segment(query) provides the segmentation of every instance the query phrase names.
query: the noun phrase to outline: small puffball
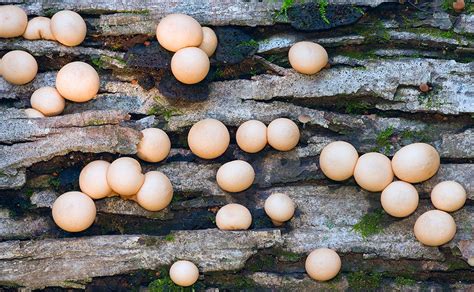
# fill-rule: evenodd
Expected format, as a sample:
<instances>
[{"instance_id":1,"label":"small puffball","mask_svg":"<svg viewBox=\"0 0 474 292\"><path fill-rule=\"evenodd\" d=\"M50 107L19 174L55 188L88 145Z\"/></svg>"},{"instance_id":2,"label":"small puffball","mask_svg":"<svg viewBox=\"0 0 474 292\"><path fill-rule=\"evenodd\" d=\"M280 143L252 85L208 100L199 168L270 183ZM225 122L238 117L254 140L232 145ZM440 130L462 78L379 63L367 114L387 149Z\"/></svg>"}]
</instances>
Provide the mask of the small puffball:
<instances>
[{"instance_id":1,"label":"small puffball","mask_svg":"<svg viewBox=\"0 0 474 292\"><path fill-rule=\"evenodd\" d=\"M192 47L181 49L174 54L171 61L171 70L176 79L183 83L188 84L193 84L197 83L201 81L205 78L209 71L210 66L210 62L208 57L205 52L198 48Z\"/></svg>"},{"instance_id":2,"label":"small puffball","mask_svg":"<svg viewBox=\"0 0 474 292\"><path fill-rule=\"evenodd\" d=\"M138 161L132 158L128 157L122 157L112 162L107 172L107 182L114 192L122 196L126 196L126 197L135 195L143 184L146 177L142 173L141 166Z\"/></svg>"},{"instance_id":3,"label":"small puffball","mask_svg":"<svg viewBox=\"0 0 474 292\"><path fill-rule=\"evenodd\" d=\"M223 165L218 169L216 177L217 183L219 187L228 192L240 192L245 190L251 186L254 180L255 176L255 172L253 168L249 163L242 160L234 160Z\"/></svg>"},{"instance_id":4,"label":"small puffball","mask_svg":"<svg viewBox=\"0 0 474 292\"><path fill-rule=\"evenodd\" d=\"M215 33L211 28L207 27L202 27L203 35L203 39L201 44L198 48L202 50L210 57L213 55L217 47L218 41L217 37Z\"/></svg>"},{"instance_id":5,"label":"small puffball","mask_svg":"<svg viewBox=\"0 0 474 292\"><path fill-rule=\"evenodd\" d=\"M55 13L51 19L51 30L53 34L57 41L64 45L69 46L76 46L83 42L86 36L87 31L87 27L85 22L83 18L77 13L69 10L63 10Z\"/></svg>"},{"instance_id":6,"label":"small puffball","mask_svg":"<svg viewBox=\"0 0 474 292\"><path fill-rule=\"evenodd\" d=\"M268 125L267 132L267 139L269 144L275 149L281 151L287 151L291 150L298 144L300 137L300 132L298 127L292 120L285 118L279 118L274 120Z\"/></svg>"},{"instance_id":7,"label":"small puffball","mask_svg":"<svg viewBox=\"0 0 474 292\"><path fill-rule=\"evenodd\" d=\"M434 206L438 209L448 212L453 212L458 210L463 207L465 203L467 198L467 194L465 190L462 185L454 181L443 181L434 187L431 193L431 200Z\"/></svg>"},{"instance_id":8,"label":"small puffball","mask_svg":"<svg viewBox=\"0 0 474 292\"><path fill-rule=\"evenodd\" d=\"M169 271L169 275L171 279L175 284L183 287L187 287L192 285L198 280L199 276L199 271L196 265L189 261L181 260L174 263L171 267Z\"/></svg>"},{"instance_id":9,"label":"small puffball","mask_svg":"<svg viewBox=\"0 0 474 292\"><path fill-rule=\"evenodd\" d=\"M24 32L27 26L28 20L27 16L24 10L16 6L10 5L0 6L0 38L9 38L21 36Z\"/></svg>"},{"instance_id":10,"label":"small puffball","mask_svg":"<svg viewBox=\"0 0 474 292\"><path fill-rule=\"evenodd\" d=\"M156 30L156 37L161 46L170 51L175 52L183 48L190 47L197 47L203 42L203 31L200 24L192 17L184 14L169 14L160 21Z\"/></svg>"},{"instance_id":11,"label":"small puffball","mask_svg":"<svg viewBox=\"0 0 474 292\"><path fill-rule=\"evenodd\" d=\"M429 179L438 171L440 164L440 156L434 147L425 143L414 143L403 147L395 153L392 159L392 166L394 174L401 180L412 183L418 183Z\"/></svg>"},{"instance_id":12,"label":"small puffball","mask_svg":"<svg viewBox=\"0 0 474 292\"><path fill-rule=\"evenodd\" d=\"M239 147L244 151L250 153L256 153L262 150L266 146L267 142L267 128L265 124L260 121L256 120L249 120L240 125L236 133L236 140Z\"/></svg>"},{"instance_id":13,"label":"small puffball","mask_svg":"<svg viewBox=\"0 0 474 292\"><path fill-rule=\"evenodd\" d=\"M285 222L289 220L293 217L295 210L295 205L292 199L288 195L281 193L274 193L269 196L266 200L264 204L264 209L266 214L271 218L272 222L280 223Z\"/></svg>"},{"instance_id":14,"label":"small puffball","mask_svg":"<svg viewBox=\"0 0 474 292\"><path fill-rule=\"evenodd\" d=\"M335 141L325 146L321 152L319 160L321 169L324 174L329 178L336 181L341 181L345 180L349 178L353 175L356 164L359 157L357 150L350 144L344 141Z\"/></svg>"},{"instance_id":15,"label":"small puffball","mask_svg":"<svg viewBox=\"0 0 474 292\"><path fill-rule=\"evenodd\" d=\"M318 72L325 67L328 62L328 55L325 49L320 45L313 42L304 41L294 44L290 49L288 55L289 61L291 65L297 72L310 75Z\"/></svg>"},{"instance_id":16,"label":"small puffball","mask_svg":"<svg viewBox=\"0 0 474 292\"><path fill-rule=\"evenodd\" d=\"M87 63L77 61L68 64L61 68L56 77L56 87L60 94L66 99L76 102L85 102L90 100L95 97L99 90L100 82L99 76L95 69Z\"/></svg>"},{"instance_id":17,"label":"small puffball","mask_svg":"<svg viewBox=\"0 0 474 292\"><path fill-rule=\"evenodd\" d=\"M452 216L444 211L436 210L432 210L424 213L416 220L414 228L415 237L422 243L429 246L440 246L448 242L454 238L456 231L456 225L454 220Z\"/></svg>"},{"instance_id":18,"label":"small puffball","mask_svg":"<svg viewBox=\"0 0 474 292\"><path fill-rule=\"evenodd\" d=\"M63 112L65 105L65 100L54 87L43 87L36 90L32 95L30 101L32 108L36 109L42 113L46 116L53 116L61 114Z\"/></svg>"},{"instance_id":19,"label":"small puffball","mask_svg":"<svg viewBox=\"0 0 474 292\"><path fill-rule=\"evenodd\" d=\"M391 166L390 159L384 155L379 153L371 152L372 153L367 153L359 157L354 170L354 178L358 185L367 190L373 192L377 192L381 191L390 184L393 180L393 174Z\"/></svg>"},{"instance_id":20,"label":"small puffball","mask_svg":"<svg viewBox=\"0 0 474 292\"><path fill-rule=\"evenodd\" d=\"M56 199L52 207L52 214L54 222L62 229L69 232L79 232L85 230L93 224L96 216L96 207L92 199L88 196L80 192L72 191L63 194Z\"/></svg>"},{"instance_id":21,"label":"small puffball","mask_svg":"<svg viewBox=\"0 0 474 292\"><path fill-rule=\"evenodd\" d=\"M326 248L320 248L311 252L308 256L305 262L305 268L308 275L313 279L319 281L326 281L331 279L335 277L339 272L341 268L341 260L338 254L334 250Z\"/></svg>"},{"instance_id":22,"label":"small puffball","mask_svg":"<svg viewBox=\"0 0 474 292\"><path fill-rule=\"evenodd\" d=\"M51 21L49 18L45 17L35 17L29 21L26 29L23 35L24 38L30 40L37 40L41 39L48 40L56 40L51 30Z\"/></svg>"},{"instance_id":23,"label":"small puffball","mask_svg":"<svg viewBox=\"0 0 474 292\"><path fill-rule=\"evenodd\" d=\"M44 118L45 116L40 112L34 109L30 108L26 109L25 108L25 113L28 118Z\"/></svg>"},{"instance_id":24,"label":"small puffball","mask_svg":"<svg viewBox=\"0 0 474 292\"><path fill-rule=\"evenodd\" d=\"M192 152L199 157L205 159L213 159L218 157L224 153L228 147L230 142L230 135L225 125L220 121L213 119L205 119L198 122L192 126L188 134L188 139L187 137L188 144Z\"/></svg>"},{"instance_id":25,"label":"small puffball","mask_svg":"<svg viewBox=\"0 0 474 292\"><path fill-rule=\"evenodd\" d=\"M249 228L252 222L252 217L250 211L244 206L239 204L231 203L233 204L228 204L219 209L216 216L216 224L219 229L224 230L245 230Z\"/></svg>"},{"instance_id":26,"label":"small puffball","mask_svg":"<svg viewBox=\"0 0 474 292\"><path fill-rule=\"evenodd\" d=\"M171 148L171 144L170 140L168 136L163 130L156 128L148 128L141 131L143 135L142 138L137 146L137 156L141 159L148 162L158 162L163 160L167 157L169 153Z\"/></svg>"},{"instance_id":27,"label":"small puffball","mask_svg":"<svg viewBox=\"0 0 474 292\"><path fill-rule=\"evenodd\" d=\"M163 209L169 205L172 199L173 195L173 188L171 183L167 176L162 173L158 171L151 171L146 173L144 182L140 189L136 195L136 200L140 206L147 210L152 211L158 211Z\"/></svg>"},{"instance_id":28,"label":"small puffball","mask_svg":"<svg viewBox=\"0 0 474 292\"><path fill-rule=\"evenodd\" d=\"M97 160L89 163L81 170L79 178L79 185L82 192L89 196L93 199L99 199L107 197L112 195L112 190L109 185L107 181L107 173L110 163L106 161L102 160Z\"/></svg>"},{"instance_id":29,"label":"small puffball","mask_svg":"<svg viewBox=\"0 0 474 292\"><path fill-rule=\"evenodd\" d=\"M24 51L15 50L9 52L3 56L2 61L2 75L5 80L10 83L17 85L22 85L28 83L34 79L36 75L38 70L38 66L36 61L34 57L30 54Z\"/></svg>"},{"instance_id":30,"label":"small puffball","mask_svg":"<svg viewBox=\"0 0 474 292\"><path fill-rule=\"evenodd\" d=\"M414 212L418 206L419 198L418 192L414 186L408 183L401 181L396 181L389 184L383 191L381 195L381 203L383 208L386 212L392 216L397 217L404 217L408 216Z\"/></svg>"}]
</instances>

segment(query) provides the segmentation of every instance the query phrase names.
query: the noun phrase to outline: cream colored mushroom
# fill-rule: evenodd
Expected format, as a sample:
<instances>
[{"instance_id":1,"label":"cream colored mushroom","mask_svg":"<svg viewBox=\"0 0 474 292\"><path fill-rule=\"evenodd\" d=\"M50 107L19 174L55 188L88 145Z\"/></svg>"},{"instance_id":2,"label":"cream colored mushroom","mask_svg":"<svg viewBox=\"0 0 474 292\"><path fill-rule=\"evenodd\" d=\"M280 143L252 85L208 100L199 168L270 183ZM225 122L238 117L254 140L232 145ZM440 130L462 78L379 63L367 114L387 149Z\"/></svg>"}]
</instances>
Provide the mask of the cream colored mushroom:
<instances>
[{"instance_id":1,"label":"cream colored mushroom","mask_svg":"<svg viewBox=\"0 0 474 292\"><path fill-rule=\"evenodd\" d=\"M51 21L49 18L45 17L35 17L29 21L26 29L23 35L24 38L30 40L37 40L41 39L48 40L56 40L51 30Z\"/></svg>"}]
</instances>

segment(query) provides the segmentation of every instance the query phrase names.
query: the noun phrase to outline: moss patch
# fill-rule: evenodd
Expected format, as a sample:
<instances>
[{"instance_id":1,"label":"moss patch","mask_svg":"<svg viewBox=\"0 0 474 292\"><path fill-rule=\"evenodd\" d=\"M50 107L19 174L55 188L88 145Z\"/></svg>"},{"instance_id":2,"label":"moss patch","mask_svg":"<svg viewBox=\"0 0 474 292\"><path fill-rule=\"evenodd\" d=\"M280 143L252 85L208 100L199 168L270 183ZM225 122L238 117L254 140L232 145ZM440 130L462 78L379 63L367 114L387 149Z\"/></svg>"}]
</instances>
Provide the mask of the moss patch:
<instances>
[{"instance_id":1,"label":"moss patch","mask_svg":"<svg viewBox=\"0 0 474 292\"><path fill-rule=\"evenodd\" d=\"M376 139L376 147L371 150L376 151L380 151L384 153L384 154L388 154L389 153L392 146L392 144L391 140L394 135L394 129L391 125L389 127L382 131L377 134Z\"/></svg>"},{"instance_id":2,"label":"moss patch","mask_svg":"<svg viewBox=\"0 0 474 292\"><path fill-rule=\"evenodd\" d=\"M354 290L369 290L378 288L380 286L383 274L381 273L367 273L360 271L356 272L354 272L349 274L347 278L349 283L349 287L353 289Z\"/></svg>"},{"instance_id":3,"label":"moss patch","mask_svg":"<svg viewBox=\"0 0 474 292\"><path fill-rule=\"evenodd\" d=\"M169 270L163 269L162 268L159 274L161 276L157 279L149 283L148 288L150 292L173 292L171 291L188 292L186 291L193 292L202 289L202 284L198 283L195 284L189 287L182 287L177 285L173 282L169 276L168 271Z\"/></svg>"},{"instance_id":4,"label":"moss patch","mask_svg":"<svg viewBox=\"0 0 474 292\"><path fill-rule=\"evenodd\" d=\"M416 283L416 281L412 279L401 276L395 278L395 284L399 286L414 286Z\"/></svg>"},{"instance_id":5,"label":"moss patch","mask_svg":"<svg viewBox=\"0 0 474 292\"><path fill-rule=\"evenodd\" d=\"M382 209L378 209L370 213L365 214L353 227L353 230L360 234L364 239L372 235L379 233L383 230L382 225L382 219L384 215L384 211Z\"/></svg>"}]
</instances>

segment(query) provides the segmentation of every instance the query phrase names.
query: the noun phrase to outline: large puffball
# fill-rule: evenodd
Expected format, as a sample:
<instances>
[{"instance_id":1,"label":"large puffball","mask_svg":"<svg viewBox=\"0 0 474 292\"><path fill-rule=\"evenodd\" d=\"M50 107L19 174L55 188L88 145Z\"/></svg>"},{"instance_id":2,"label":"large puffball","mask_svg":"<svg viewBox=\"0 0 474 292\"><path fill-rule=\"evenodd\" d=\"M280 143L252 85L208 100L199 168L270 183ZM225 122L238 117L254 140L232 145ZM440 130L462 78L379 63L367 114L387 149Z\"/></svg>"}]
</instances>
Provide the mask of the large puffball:
<instances>
[{"instance_id":1,"label":"large puffball","mask_svg":"<svg viewBox=\"0 0 474 292\"><path fill-rule=\"evenodd\" d=\"M329 178L336 181L341 181L345 180L349 178L353 175L356 164L359 157L357 150L350 144L344 141L335 141L325 146L321 152L319 160L321 169L324 174Z\"/></svg>"},{"instance_id":2,"label":"large puffball","mask_svg":"<svg viewBox=\"0 0 474 292\"><path fill-rule=\"evenodd\" d=\"M431 193L431 200L434 206L438 209L448 212L453 212L458 210L463 207L465 203L467 198L467 194L465 190L462 185L457 182L453 181L443 181L436 185L433 189Z\"/></svg>"},{"instance_id":3,"label":"large puffball","mask_svg":"<svg viewBox=\"0 0 474 292\"><path fill-rule=\"evenodd\" d=\"M250 211L244 206L239 204L231 203L233 204L228 204L219 209L216 216L216 224L219 229L224 230L245 230L249 228L252 222L252 217Z\"/></svg>"},{"instance_id":4,"label":"large puffball","mask_svg":"<svg viewBox=\"0 0 474 292\"><path fill-rule=\"evenodd\" d=\"M381 191L393 181L393 174L391 166L390 159L384 155L379 153L371 152L363 155L359 158L356 164L354 171L354 177L358 185L367 190L373 192L377 192Z\"/></svg>"},{"instance_id":5,"label":"large puffball","mask_svg":"<svg viewBox=\"0 0 474 292\"><path fill-rule=\"evenodd\" d=\"M313 279L319 281L326 281L331 279L335 277L339 272L341 268L341 260L338 254L334 250L326 248L320 248L311 252L308 256L305 262L305 268L308 275Z\"/></svg>"},{"instance_id":6,"label":"large puffball","mask_svg":"<svg viewBox=\"0 0 474 292\"><path fill-rule=\"evenodd\" d=\"M65 105L65 100L54 87L43 87L36 90L32 95L30 99L31 106L42 113L46 116L53 116L61 114L63 112Z\"/></svg>"},{"instance_id":7,"label":"large puffball","mask_svg":"<svg viewBox=\"0 0 474 292\"><path fill-rule=\"evenodd\" d=\"M422 243L429 246L440 246L448 242L454 238L456 231L456 225L454 220L451 215L443 211L437 210L432 210L424 213L416 220L414 228L415 237Z\"/></svg>"},{"instance_id":8,"label":"large puffball","mask_svg":"<svg viewBox=\"0 0 474 292\"><path fill-rule=\"evenodd\" d=\"M37 40L41 39L48 40L56 40L51 30L51 21L49 18L45 17L35 17L29 21L26 29L23 35L24 38L30 40Z\"/></svg>"},{"instance_id":9,"label":"large puffball","mask_svg":"<svg viewBox=\"0 0 474 292\"><path fill-rule=\"evenodd\" d=\"M218 44L218 40L216 35L214 31L211 28L207 27L202 27L203 35L203 39L201 44L198 48L202 50L209 56L207 57L211 57L214 53L216 49Z\"/></svg>"},{"instance_id":10,"label":"large puffball","mask_svg":"<svg viewBox=\"0 0 474 292\"><path fill-rule=\"evenodd\" d=\"M122 157L112 162L108 169L107 174L107 182L114 192L120 195L125 197L129 197L135 195L139 190L144 183L145 177L142 172L141 166L138 161L132 158L128 157Z\"/></svg>"},{"instance_id":11,"label":"large puffball","mask_svg":"<svg viewBox=\"0 0 474 292\"><path fill-rule=\"evenodd\" d=\"M274 120L268 125L267 132L267 139L269 144L275 149L281 151L287 151L291 150L298 144L300 137L300 132L298 127L292 120L285 118L279 118Z\"/></svg>"},{"instance_id":12,"label":"large puffball","mask_svg":"<svg viewBox=\"0 0 474 292\"><path fill-rule=\"evenodd\" d=\"M24 32L27 27L28 19L25 11L20 8L16 6L10 5L0 6L0 38L9 38L21 36Z\"/></svg>"},{"instance_id":13,"label":"large puffball","mask_svg":"<svg viewBox=\"0 0 474 292\"><path fill-rule=\"evenodd\" d=\"M249 120L240 125L236 133L236 140L239 147L244 151L250 153L256 153L263 150L267 143L267 128L265 124L260 121L256 120Z\"/></svg>"},{"instance_id":14,"label":"large puffball","mask_svg":"<svg viewBox=\"0 0 474 292\"><path fill-rule=\"evenodd\" d=\"M81 191L89 196L93 199L99 199L107 197L112 195L112 190L107 181L107 174L110 163L106 161L102 160L97 160L89 163L82 169L79 178L79 184Z\"/></svg>"},{"instance_id":15,"label":"large puffball","mask_svg":"<svg viewBox=\"0 0 474 292\"><path fill-rule=\"evenodd\" d=\"M209 71L210 67L210 62L208 57L204 51L198 48L192 47L181 49L174 54L171 60L171 70L176 79L183 83L188 84L193 84L197 83L201 81L205 78Z\"/></svg>"},{"instance_id":16,"label":"large puffball","mask_svg":"<svg viewBox=\"0 0 474 292\"><path fill-rule=\"evenodd\" d=\"M170 140L168 136L163 130L156 128L148 128L141 131L143 135L142 138L137 146L137 156L141 159L148 162L158 162L163 160L167 157L169 153L171 148L171 144Z\"/></svg>"},{"instance_id":17,"label":"large puffball","mask_svg":"<svg viewBox=\"0 0 474 292\"><path fill-rule=\"evenodd\" d=\"M414 186L408 183L401 181L396 181L389 184L383 191L381 195L381 203L383 208L386 212L392 216L397 217L404 217L408 216L414 212L418 206L419 198L418 192Z\"/></svg>"},{"instance_id":18,"label":"large puffball","mask_svg":"<svg viewBox=\"0 0 474 292\"><path fill-rule=\"evenodd\" d=\"M281 223L285 222L289 220L293 217L295 210L295 205L292 199L288 195L281 193L272 193L266 200L264 204L264 209L266 214L270 217L272 221L277 223Z\"/></svg>"},{"instance_id":19,"label":"large puffball","mask_svg":"<svg viewBox=\"0 0 474 292\"><path fill-rule=\"evenodd\" d=\"M251 186L254 180L255 176L255 172L252 166L248 162L241 160L235 160L222 165L219 169L216 176L217 183L219 187L228 192L240 192L245 190Z\"/></svg>"},{"instance_id":20,"label":"large puffball","mask_svg":"<svg viewBox=\"0 0 474 292\"><path fill-rule=\"evenodd\" d=\"M85 230L93 224L96 216L96 208L92 199L88 196L80 192L72 191L63 194L57 198L52 207L52 214L54 222L62 229L69 232L79 232Z\"/></svg>"},{"instance_id":21,"label":"large puffball","mask_svg":"<svg viewBox=\"0 0 474 292\"><path fill-rule=\"evenodd\" d=\"M90 100L95 97L99 90L100 82L99 76L95 69L87 63L77 61L68 64L61 68L56 77L56 87L60 94L66 99L76 102L85 102Z\"/></svg>"},{"instance_id":22,"label":"large puffball","mask_svg":"<svg viewBox=\"0 0 474 292\"><path fill-rule=\"evenodd\" d=\"M392 166L394 174L401 180L412 183L416 183L424 181L430 178L438 171L440 164L440 156L434 147L425 143L414 143L403 147L396 152L392 159Z\"/></svg>"},{"instance_id":23,"label":"large puffball","mask_svg":"<svg viewBox=\"0 0 474 292\"><path fill-rule=\"evenodd\" d=\"M40 112L39 111L32 108L27 108L29 109L25 109L25 113L28 118L44 118L45 116Z\"/></svg>"},{"instance_id":24,"label":"large puffball","mask_svg":"<svg viewBox=\"0 0 474 292\"><path fill-rule=\"evenodd\" d=\"M169 205L172 199L173 195L173 188L171 183L167 176L162 173L158 171L151 171L145 174L145 179L143 184L136 195L135 199L138 203L141 206L145 209L151 211L158 211L163 209Z\"/></svg>"},{"instance_id":25,"label":"large puffball","mask_svg":"<svg viewBox=\"0 0 474 292\"><path fill-rule=\"evenodd\" d=\"M199 276L199 271L196 265L189 261L181 260L174 263L171 267L169 271L169 275L171 279L175 284L183 287L187 287L192 285L198 280Z\"/></svg>"},{"instance_id":26,"label":"large puffball","mask_svg":"<svg viewBox=\"0 0 474 292\"><path fill-rule=\"evenodd\" d=\"M17 85L22 85L28 83L34 79L36 75L38 70L38 66L36 61L34 57L30 54L24 51L19 50L15 50L9 52L3 56L2 61L2 75L5 80L10 83Z\"/></svg>"},{"instance_id":27,"label":"large puffball","mask_svg":"<svg viewBox=\"0 0 474 292\"><path fill-rule=\"evenodd\" d=\"M289 61L291 65L297 72L310 75L318 72L325 67L328 62L328 55L325 49L320 45L316 43L307 41L303 41L295 44L290 48L288 55Z\"/></svg>"},{"instance_id":28,"label":"large puffball","mask_svg":"<svg viewBox=\"0 0 474 292\"><path fill-rule=\"evenodd\" d=\"M160 21L156 30L156 37L161 46L170 51L175 52L183 48L190 47L199 47L203 40L203 31L200 24L193 18L184 14L169 14Z\"/></svg>"},{"instance_id":29,"label":"large puffball","mask_svg":"<svg viewBox=\"0 0 474 292\"><path fill-rule=\"evenodd\" d=\"M192 126L188 134L188 144L192 152L199 157L205 159L213 159L218 157L224 153L228 147L230 142L230 135L225 125L220 121L213 119L205 119L198 122Z\"/></svg>"},{"instance_id":30,"label":"large puffball","mask_svg":"<svg viewBox=\"0 0 474 292\"><path fill-rule=\"evenodd\" d=\"M55 13L51 19L51 30L53 34L57 41L64 45L69 46L76 46L80 44L84 41L87 32L87 28L86 24L84 20L78 13L68 10L63 10Z\"/></svg>"}]
</instances>

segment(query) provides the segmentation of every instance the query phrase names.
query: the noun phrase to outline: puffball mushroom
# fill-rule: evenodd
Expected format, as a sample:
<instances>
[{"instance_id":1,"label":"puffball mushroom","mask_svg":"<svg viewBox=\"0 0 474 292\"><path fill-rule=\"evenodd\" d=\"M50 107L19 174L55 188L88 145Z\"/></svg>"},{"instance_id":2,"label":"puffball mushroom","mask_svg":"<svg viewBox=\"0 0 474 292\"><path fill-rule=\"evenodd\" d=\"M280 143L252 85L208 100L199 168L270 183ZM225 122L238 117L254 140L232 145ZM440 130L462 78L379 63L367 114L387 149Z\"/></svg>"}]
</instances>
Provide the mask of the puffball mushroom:
<instances>
[{"instance_id":1,"label":"puffball mushroom","mask_svg":"<svg viewBox=\"0 0 474 292\"><path fill-rule=\"evenodd\" d=\"M425 245L432 246L440 246L448 242L454 238L456 231L456 225L454 220L451 215L443 211L437 210L430 210L421 215L415 222L414 230L415 236L419 241Z\"/></svg>"},{"instance_id":2,"label":"puffball mushroom","mask_svg":"<svg viewBox=\"0 0 474 292\"><path fill-rule=\"evenodd\" d=\"M24 32L27 27L28 19L26 14L24 10L16 6L10 5L4 5L0 7L0 38L9 38L21 36Z\"/></svg>"},{"instance_id":3,"label":"puffball mushroom","mask_svg":"<svg viewBox=\"0 0 474 292\"><path fill-rule=\"evenodd\" d=\"M33 40L43 39L46 40L56 40L51 30L51 21L49 18L45 17L35 17L29 21L25 31L23 34L24 39Z\"/></svg>"},{"instance_id":4,"label":"puffball mushroom","mask_svg":"<svg viewBox=\"0 0 474 292\"><path fill-rule=\"evenodd\" d=\"M240 192L245 190L251 186L254 180L255 176L255 172L253 168L249 163L242 160L234 160L223 165L218 169L216 177L217 183L219 187L228 192Z\"/></svg>"},{"instance_id":5,"label":"puffball mushroom","mask_svg":"<svg viewBox=\"0 0 474 292\"><path fill-rule=\"evenodd\" d=\"M269 144L275 149L282 151L287 151L291 150L298 144L300 137L300 132L298 127L292 120L285 118L279 118L274 120L268 125L267 132L267 139Z\"/></svg>"},{"instance_id":6,"label":"puffball mushroom","mask_svg":"<svg viewBox=\"0 0 474 292\"><path fill-rule=\"evenodd\" d=\"M213 55L217 47L218 41L217 37L215 33L211 28L207 27L202 27L203 34L203 38L202 42L199 46L198 48L202 50L210 57Z\"/></svg>"},{"instance_id":7,"label":"puffball mushroom","mask_svg":"<svg viewBox=\"0 0 474 292\"><path fill-rule=\"evenodd\" d=\"M128 157L122 157L112 162L108 169L107 174L107 181L112 190L118 194L127 197L135 195L139 190L144 183L145 177L142 173L141 166L138 161L132 158Z\"/></svg>"},{"instance_id":8,"label":"puffball mushroom","mask_svg":"<svg viewBox=\"0 0 474 292\"><path fill-rule=\"evenodd\" d=\"M96 208L94 202L90 197L83 193L74 191L63 194L57 198L52 207L52 214L54 222L62 229L69 232L79 232L85 230L93 224L96 216Z\"/></svg>"},{"instance_id":9,"label":"puffball mushroom","mask_svg":"<svg viewBox=\"0 0 474 292\"><path fill-rule=\"evenodd\" d=\"M458 210L463 207L467 198L467 194L465 190L462 185L454 181L443 181L436 185L433 189L431 193L431 200L434 206L438 209L448 212L453 212Z\"/></svg>"},{"instance_id":10,"label":"puffball mushroom","mask_svg":"<svg viewBox=\"0 0 474 292\"><path fill-rule=\"evenodd\" d=\"M25 109L25 113L28 118L44 118L45 116L40 112L32 108L27 108L29 109Z\"/></svg>"},{"instance_id":11,"label":"puffball mushroom","mask_svg":"<svg viewBox=\"0 0 474 292\"><path fill-rule=\"evenodd\" d=\"M354 171L354 178L358 185L367 190L373 192L377 192L381 191L390 184L393 180L393 174L391 166L390 159L384 155L379 153L371 152L360 156L356 164Z\"/></svg>"},{"instance_id":12,"label":"puffball mushroom","mask_svg":"<svg viewBox=\"0 0 474 292\"><path fill-rule=\"evenodd\" d=\"M291 65L297 72L310 75L318 72L325 67L328 62L328 55L325 49L320 45L316 43L307 41L303 41L294 44L290 49L288 55L289 61Z\"/></svg>"},{"instance_id":13,"label":"puffball mushroom","mask_svg":"<svg viewBox=\"0 0 474 292\"><path fill-rule=\"evenodd\" d=\"M308 256L305 262L305 268L308 275L313 279L319 281L326 281L331 279L335 277L339 272L341 268L341 260L338 254L334 250L327 248L320 248L311 252Z\"/></svg>"},{"instance_id":14,"label":"puffball mushroom","mask_svg":"<svg viewBox=\"0 0 474 292\"><path fill-rule=\"evenodd\" d=\"M56 87L60 94L66 99L76 102L85 102L90 100L95 97L99 90L100 82L99 76L95 69L87 63L76 61L68 64L61 68L56 77Z\"/></svg>"},{"instance_id":15,"label":"puffball mushroom","mask_svg":"<svg viewBox=\"0 0 474 292\"><path fill-rule=\"evenodd\" d=\"M199 277L199 271L196 265L189 261L181 260L174 263L171 267L169 271L169 275L172 281L177 285L185 287L193 285L197 281Z\"/></svg>"},{"instance_id":16,"label":"puffball mushroom","mask_svg":"<svg viewBox=\"0 0 474 292\"><path fill-rule=\"evenodd\" d=\"M107 181L107 174L110 164L109 162L102 160L97 160L89 163L81 170L79 178L79 185L82 192L89 196L93 199L99 199L107 197L112 195L112 190Z\"/></svg>"},{"instance_id":17,"label":"puffball mushroom","mask_svg":"<svg viewBox=\"0 0 474 292\"><path fill-rule=\"evenodd\" d=\"M158 162L163 160L167 157L169 153L171 148L171 144L170 140L168 136L163 130L156 128L148 128L141 131L143 135L142 138L137 146L137 156L141 159L148 162Z\"/></svg>"},{"instance_id":18,"label":"puffball mushroom","mask_svg":"<svg viewBox=\"0 0 474 292\"><path fill-rule=\"evenodd\" d=\"M24 51L19 50L15 50L9 52L3 56L2 61L2 75L5 80L10 83L17 85L22 85L28 83L34 79L36 75L38 70L38 66L36 61L34 57L30 54Z\"/></svg>"},{"instance_id":19,"label":"puffball mushroom","mask_svg":"<svg viewBox=\"0 0 474 292\"><path fill-rule=\"evenodd\" d=\"M249 228L252 222L252 217L250 212L245 206L238 204L232 203L226 205L219 209L216 215L216 224L219 229L224 230L245 230Z\"/></svg>"},{"instance_id":20,"label":"puffball mushroom","mask_svg":"<svg viewBox=\"0 0 474 292\"><path fill-rule=\"evenodd\" d=\"M176 79L183 83L188 84L193 84L197 83L201 81L205 78L209 71L210 66L210 62L208 57L206 53L202 50L198 48L191 47L181 49L174 54L171 60L171 70Z\"/></svg>"},{"instance_id":21,"label":"puffball mushroom","mask_svg":"<svg viewBox=\"0 0 474 292\"><path fill-rule=\"evenodd\" d=\"M53 34L57 41L64 45L69 46L76 46L83 42L86 36L87 31L87 27L85 22L83 18L77 13L73 11L67 10L56 12L51 19L51 30Z\"/></svg>"},{"instance_id":22,"label":"puffball mushroom","mask_svg":"<svg viewBox=\"0 0 474 292\"><path fill-rule=\"evenodd\" d=\"M143 184L136 195L135 199L138 203L141 206L145 209L151 211L158 211L163 209L169 205L172 199L173 195L173 188L171 183L167 176L162 173L158 171L151 171L145 174L145 179Z\"/></svg>"},{"instance_id":23,"label":"puffball mushroom","mask_svg":"<svg viewBox=\"0 0 474 292\"><path fill-rule=\"evenodd\" d=\"M397 217L404 217L408 216L414 212L418 206L419 198L418 192L414 186L408 183L401 181L396 181L389 184L383 191L381 195L381 204L383 208L386 212L392 216Z\"/></svg>"},{"instance_id":24,"label":"puffball mushroom","mask_svg":"<svg viewBox=\"0 0 474 292\"><path fill-rule=\"evenodd\" d=\"M440 164L440 156L434 147L425 143L414 143L403 147L396 152L392 159L392 166L394 174L401 180L412 183L416 183L424 181L430 178L438 171Z\"/></svg>"},{"instance_id":25,"label":"puffball mushroom","mask_svg":"<svg viewBox=\"0 0 474 292\"><path fill-rule=\"evenodd\" d=\"M200 24L192 17L184 14L169 14L160 21L156 30L156 37L161 46L170 51L175 52L183 48L190 47L199 47L203 40L203 31Z\"/></svg>"},{"instance_id":26,"label":"puffball mushroom","mask_svg":"<svg viewBox=\"0 0 474 292\"><path fill-rule=\"evenodd\" d=\"M329 178L336 181L341 181L345 180L349 178L353 175L356 164L359 157L357 150L350 144L344 141L335 141L325 146L321 152L319 160L320 166L323 173Z\"/></svg>"},{"instance_id":27,"label":"puffball mushroom","mask_svg":"<svg viewBox=\"0 0 474 292\"><path fill-rule=\"evenodd\" d=\"M230 135L225 125L220 121L213 119L205 119L198 122L192 126L188 134L188 144L192 152L199 157L205 159L213 159L223 154L229 146L230 140Z\"/></svg>"},{"instance_id":28,"label":"puffball mushroom","mask_svg":"<svg viewBox=\"0 0 474 292\"><path fill-rule=\"evenodd\" d=\"M267 142L267 128L265 124L260 121L256 120L249 120L240 125L236 133L236 140L239 147L244 151L250 153L256 153L262 150L266 146Z\"/></svg>"},{"instance_id":29,"label":"puffball mushroom","mask_svg":"<svg viewBox=\"0 0 474 292\"><path fill-rule=\"evenodd\" d=\"M53 116L58 115L63 112L65 105L65 100L54 87L43 87L36 90L32 95L30 99L31 107L39 111L46 116Z\"/></svg>"},{"instance_id":30,"label":"puffball mushroom","mask_svg":"<svg viewBox=\"0 0 474 292\"><path fill-rule=\"evenodd\" d=\"M264 204L264 208L265 212L271 219L276 225L280 225L284 222L288 221L293 217L295 210L295 205L292 199L288 195L281 193L274 193L269 196L266 200Z\"/></svg>"}]
</instances>

